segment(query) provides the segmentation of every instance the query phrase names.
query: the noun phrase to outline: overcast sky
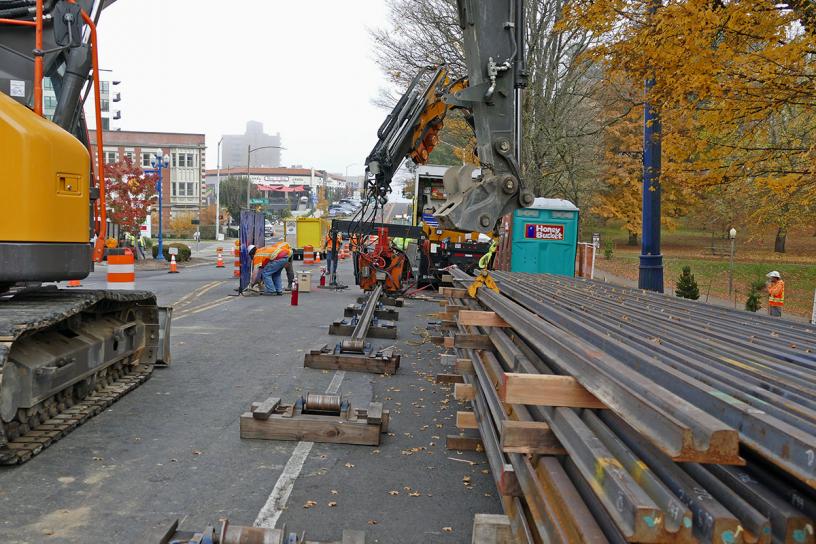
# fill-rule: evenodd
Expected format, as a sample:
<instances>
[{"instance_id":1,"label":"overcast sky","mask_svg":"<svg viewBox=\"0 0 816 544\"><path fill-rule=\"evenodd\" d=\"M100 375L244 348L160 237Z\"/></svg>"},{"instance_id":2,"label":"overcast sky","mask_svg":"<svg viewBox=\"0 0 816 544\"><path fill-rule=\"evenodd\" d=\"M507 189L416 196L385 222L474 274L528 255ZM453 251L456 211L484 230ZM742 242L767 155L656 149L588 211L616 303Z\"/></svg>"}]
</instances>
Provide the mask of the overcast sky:
<instances>
[{"instance_id":1,"label":"overcast sky","mask_svg":"<svg viewBox=\"0 0 816 544\"><path fill-rule=\"evenodd\" d=\"M362 162L375 143L376 131L387 113L371 103L386 80L373 61L373 46L366 29L387 24L384 0L296 0L237 0L222 2L195 0L119 0L103 13L99 26L101 67L115 70L116 77L122 81L122 130L207 133L207 168L216 168L217 142L222 134L243 134L247 120L261 120L267 133L280 132L283 140L282 165L298 164L342 173L350 162L349 175L362 174Z\"/></svg>"}]
</instances>

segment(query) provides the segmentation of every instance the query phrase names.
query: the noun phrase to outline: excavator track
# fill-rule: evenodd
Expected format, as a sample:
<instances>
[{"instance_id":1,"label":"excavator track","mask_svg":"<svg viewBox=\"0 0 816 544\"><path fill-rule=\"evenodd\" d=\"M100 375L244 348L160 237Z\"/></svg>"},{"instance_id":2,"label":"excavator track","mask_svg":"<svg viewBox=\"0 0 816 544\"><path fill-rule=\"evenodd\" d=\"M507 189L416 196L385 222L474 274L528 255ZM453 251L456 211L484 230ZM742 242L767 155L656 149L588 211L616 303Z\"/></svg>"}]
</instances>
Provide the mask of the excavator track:
<instances>
[{"instance_id":1,"label":"excavator track","mask_svg":"<svg viewBox=\"0 0 816 544\"><path fill-rule=\"evenodd\" d=\"M0 419L0 465L13 465L26 462L143 383L150 377L154 367L164 359L158 306L153 293L136 291L71 291L52 289L40 289L21 293L7 300L0 300L0 413L6 412ZM96 342L86 351L93 356L86 361L82 347L90 342ZM36 359L44 352L51 358ZM49 395L31 393L49 390Z\"/></svg>"},{"instance_id":2,"label":"excavator track","mask_svg":"<svg viewBox=\"0 0 816 544\"><path fill-rule=\"evenodd\" d=\"M109 385L99 388L79 402L57 413L54 417L48 419L0 447L0 464L5 465L21 464L29 460L68 434L91 417L95 416L150 378L154 365L139 365ZM18 420L9 424L4 424L6 435L17 434L23 425ZM14 432L9 428L16 425Z\"/></svg>"}]
</instances>

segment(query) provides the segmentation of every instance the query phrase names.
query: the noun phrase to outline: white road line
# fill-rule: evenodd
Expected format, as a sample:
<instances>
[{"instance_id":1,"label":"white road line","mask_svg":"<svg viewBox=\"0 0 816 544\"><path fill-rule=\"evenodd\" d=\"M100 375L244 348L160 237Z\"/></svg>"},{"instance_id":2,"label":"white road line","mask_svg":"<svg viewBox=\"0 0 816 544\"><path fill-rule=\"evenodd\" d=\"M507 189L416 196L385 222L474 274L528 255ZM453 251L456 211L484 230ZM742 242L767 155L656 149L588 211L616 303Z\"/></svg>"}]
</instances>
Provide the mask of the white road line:
<instances>
[{"instance_id":1,"label":"white road line","mask_svg":"<svg viewBox=\"0 0 816 544\"><path fill-rule=\"evenodd\" d=\"M274 528L286 507L296 480L299 476L314 444L313 442L298 442L284 468L266 502L258 514L253 525L262 528ZM326 391L327 394L336 394L340 387L345 376L345 371L336 371Z\"/></svg>"},{"instance_id":2,"label":"white road line","mask_svg":"<svg viewBox=\"0 0 816 544\"><path fill-rule=\"evenodd\" d=\"M339 389L342 382L345 376L345 371L336 371L326 391L326 394L336 394Z\"/></svg>"}]
</instances>

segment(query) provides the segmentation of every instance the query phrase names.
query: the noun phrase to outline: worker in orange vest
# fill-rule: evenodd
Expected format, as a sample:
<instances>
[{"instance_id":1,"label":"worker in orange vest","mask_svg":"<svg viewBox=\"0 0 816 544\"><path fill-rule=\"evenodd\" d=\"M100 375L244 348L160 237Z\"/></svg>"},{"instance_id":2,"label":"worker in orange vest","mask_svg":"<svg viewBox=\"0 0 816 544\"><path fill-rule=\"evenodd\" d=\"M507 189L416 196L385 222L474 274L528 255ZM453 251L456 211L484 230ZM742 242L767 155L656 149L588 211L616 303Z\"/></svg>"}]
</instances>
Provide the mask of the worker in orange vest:
<instances>
[{"instance_id":1,"label":"worker in orange vest","mask_svg":"<svg viewBox=\"0 0 816 544\"><path fill-rule=\"evenodd\" d=\"M778 271L772 271L766 275L770 279L770 283L766 286L769 294L769 314L774 317L781 317L784 305L785 291L785 285Z\"/></svg>"},{"instance_id":2,"label":"worker in orange vest","mask_svg":"<svg viewBox=\"0 0 816 544\"><path fill-rule=\"evenodd\" d=\"M323 246L323 249L326 254L327 265L326 272L329 276L331 280L330 285L336 285L336 275L339 258L339 249L342 243L341 234L331 229L326 235Z\"/></svg>"},{"instance_id":3,"label":"worker in orange vest","mask_svg":"<svg viewBox=\"0 0 816 544\"><path fill-rule=\"evenodd\" d=\"M358 253L360 252L362 239L359 234L351 234L349 242L352 255L352 259L354 270L355 284L359 285L359 270Z\"/></svg>"},{"instance_id":4,"label":"worker in orange vest","mask_svg":"<svg viewBox=\"0 0 816 544\"><path fill-rule=\"evenodd\" d=\"M293 255L292 247L287 243L283 241L258 249L254 246L250 246L247 251L252 259L253 267L257 267L258 273L262 279L264 284L264 291L260 294L282 296L283 292L281 280L281 273L290 262Z\"/></svg>"}]
</instances>

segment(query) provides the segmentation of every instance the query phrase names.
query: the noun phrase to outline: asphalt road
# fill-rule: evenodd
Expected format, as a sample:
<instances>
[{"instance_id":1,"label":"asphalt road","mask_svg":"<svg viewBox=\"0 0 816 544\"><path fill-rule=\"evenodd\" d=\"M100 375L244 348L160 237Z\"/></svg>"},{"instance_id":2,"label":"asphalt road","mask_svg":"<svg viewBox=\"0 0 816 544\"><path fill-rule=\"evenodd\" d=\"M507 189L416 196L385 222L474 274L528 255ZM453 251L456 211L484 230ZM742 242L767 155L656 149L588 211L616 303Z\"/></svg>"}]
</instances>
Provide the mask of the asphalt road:
<instances>
[{"instance_id":1,"label":"asphalt road","mask_svg":"<svg viewBox=\"0 0 816 544\"><path fill-rule=\"evenodd\" d=\"M172 336L173 364L168 368L156 370L150 380L25 465L0 469L0 541L7 543L154 542L144 537L180 518L184 528L195 530L226 516L236 523L250 525L257 519L307 533L311 539L339 539L343 529L364 529L370 542L393 543L468 542L474 513L500 513L500 505L483 454L446 451L445 436L457 432L453 424L457 408L450 387L433 385L432 378L440 370L439 349L415 336L438 306L429 302L411 301L400 312L398 348L404 353L399 374L388 377L359 373L332 373L302 368L304 352L315 345L338 341L327 334L328 326L360 294L358 289L301 293L299 306L292 308L288 297L235 297L231 268L216 269L213 262L181 270L180 275L142 271L137 278L137 288L155 291L161 304L175 304ZM240 440L238 418L252 403L274 394L290 401L307 392L323 392L339 383L339 392L360 406L376 398L392 411L391 429L379 448L357 446ZM104 268L82 283L85 288L104 288ZM345 261L340 268L341 280L351 284L351 265Z\"/></svg>"}]
</instances>

